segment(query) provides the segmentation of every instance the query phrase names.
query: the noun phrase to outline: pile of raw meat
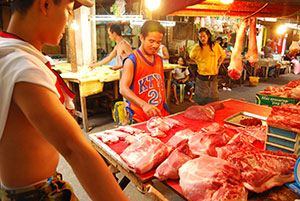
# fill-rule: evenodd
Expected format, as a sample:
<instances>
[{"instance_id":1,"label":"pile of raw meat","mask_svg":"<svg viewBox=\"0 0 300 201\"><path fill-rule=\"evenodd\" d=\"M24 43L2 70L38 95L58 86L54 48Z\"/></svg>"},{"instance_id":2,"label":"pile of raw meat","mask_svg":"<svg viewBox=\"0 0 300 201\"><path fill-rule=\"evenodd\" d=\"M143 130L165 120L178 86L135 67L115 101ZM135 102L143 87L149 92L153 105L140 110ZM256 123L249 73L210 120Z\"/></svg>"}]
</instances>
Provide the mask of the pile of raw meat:
<instances>
[{"instance_id":1,"label":"pile of raw meat","mask_svg":"<svg viewBox=\"0 0 300 201\"><path fill-rule=\"evenodd\" d=\"M275 127L284 128L292 130L299 130L298 132L300 132L300 107L299 105L288 104L284 104L279 107L278 106L274 106L273 105L271 114L268 116L267 121L268 125L274 126Z\"/></svg>"},{"instance_id":2,"label":"pile of raw meat","mask_svg":"<svg viewBox=\"0 0 300 201\"><path fill-rule=\"evenodd\" d=\"M212 113L215 109L211 106L202 106L192 109L188 109L187 118L185 113L186 122L178 122L176 119L155 117L151 119L147 122L147 128L149 132L130 127L122 127L116 130L106 132L113 132L109 135L115 136L120 140L126 141L130 144L120 155L124 162L137 173L143 174L156 168L154 176L161 180L168 180L166 179L178 180L183 194L187 199L192 201L205 200L210 201L233 200L240 201L247 200L248 190L259 193L267 190L275 186L279 186L285 183L294 181L294 175L293 171L296 160L295 155L278 152L271 152L256 148L252 143L257 140L265 142L266 129L265 126L248 126L244 128L232 126L226 124L227 129L233 129L238 132L233 137L229 137L224 126L213 122L204 128L199 128L199 130L192 130L186 127L191 116L196 117L193 110L200 111L203 117L207 122L211 122ZM174 135L170 137L170 131L175 128L177 129ZM108 135L104 133L98 137L103 140L103 135ZM169 137L167 141L162 140L165 136ZM207 109L208 113L203 111Z\"/></svg>"},{"instance_id":3,"label":"pile of raw meat","mask_svg":"<svg viewBox=\"0 0 300 201\"><path fill-rule=\"evenodd\" d=\"M291 81L287 84L282 86L270 86L265 88L264 91L258 92L258 94L273 96L283 97L288 98L300 99L300 79L298 80Z\"/></svg>"}]
</instances>

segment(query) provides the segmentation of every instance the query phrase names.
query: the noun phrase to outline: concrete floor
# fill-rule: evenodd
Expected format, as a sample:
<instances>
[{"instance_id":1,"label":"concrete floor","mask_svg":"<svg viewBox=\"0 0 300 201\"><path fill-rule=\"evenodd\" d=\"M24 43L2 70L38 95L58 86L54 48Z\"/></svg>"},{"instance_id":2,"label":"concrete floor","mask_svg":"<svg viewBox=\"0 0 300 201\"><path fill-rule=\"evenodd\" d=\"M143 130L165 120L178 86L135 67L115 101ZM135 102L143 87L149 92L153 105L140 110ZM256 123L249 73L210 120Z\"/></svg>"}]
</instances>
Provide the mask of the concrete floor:
<instances>
[{"instance_id":1,"label":"concrete floor","mask_svg":"<svg viewBox=\"0 0 300 201\"><path fill-rule=\"evenodd\" d=\"M286 84L292 80L300 79L300 75L296 75L289 73L291 74L281 74L279 78L270 78L266 81L260 79L258 86L254 87L250 87L247 80L240 86L234 82L231 87L231 91L227 90L224 91L220 88L220 96L221 100L224 100L232 98L233 99L243 100L248 102L255 103L255 96L258 91L261 91L268 86L278 86ZM81 201L89 201L91 200L82 187L75 176L72 170L62 156L58 167L58 171L64 175L64 179L72 184L76 194ZM83 132L87 139L89 134L117 127L112 118L109 112L98 114L89 115L89 125L93 129L88 133ZM139 201L143 200L147 201L151 199L138 191L134 185L131 182L124 190L125 193L131 201ZM179 201L186 200L181 197L168 188L163 185L158 181L155 181L154 184L169 200L174 201ZM171 100L169 105L171 113L175 113L183 111L187 108L192 104L186 100L178 106L174 104L174 100ZM117 176L120 178L123 176L119 173Z\"/></svg>"}]
</instances>

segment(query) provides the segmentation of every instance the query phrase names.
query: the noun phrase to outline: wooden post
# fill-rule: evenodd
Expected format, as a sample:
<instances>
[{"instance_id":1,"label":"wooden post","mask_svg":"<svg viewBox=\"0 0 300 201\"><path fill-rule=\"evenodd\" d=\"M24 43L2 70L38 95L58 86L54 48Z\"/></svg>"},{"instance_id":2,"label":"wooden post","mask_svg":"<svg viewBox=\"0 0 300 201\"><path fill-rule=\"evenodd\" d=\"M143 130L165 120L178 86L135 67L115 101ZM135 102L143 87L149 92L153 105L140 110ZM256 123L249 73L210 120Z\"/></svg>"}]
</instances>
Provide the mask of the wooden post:
<instances>
[{"instance_id":1,"label":"wooden post","mask_svg":"<svg viewBox=\"0 0 300 201\"><path fill-rule=\"evenodd\" d=\"M68 43L69 43L68 47L68 51L70 56L70 60L72 72L77 72L77 59L76 55L75 38L75 31L72 29L71 24L73 23L73 19L74 13L70 14L72 15L69 15L68 24ZM73 12L75 11L71 11Z\"/></svg>"}]
</instances>

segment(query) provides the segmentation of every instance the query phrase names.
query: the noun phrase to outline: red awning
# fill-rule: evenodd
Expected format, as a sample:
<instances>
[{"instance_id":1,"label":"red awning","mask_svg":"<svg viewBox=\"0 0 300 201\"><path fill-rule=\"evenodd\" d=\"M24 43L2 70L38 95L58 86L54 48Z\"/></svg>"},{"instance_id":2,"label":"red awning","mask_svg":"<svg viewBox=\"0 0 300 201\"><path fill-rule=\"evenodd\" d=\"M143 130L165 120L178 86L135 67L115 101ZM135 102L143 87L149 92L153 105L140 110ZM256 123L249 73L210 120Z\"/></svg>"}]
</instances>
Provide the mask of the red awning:
<instances>
[{"instance_id":1,"label":"red awning","mask_svg":"<svg viewBox=\"0 0 300 201\"><path fill-rule=\"evenodd\" d=\"M243 17L255 14L254 16L259 17L265 17L288 18L296 18L298 12L300 15L300 0L271 0L273 1L265 0L236 0L231 4L223 4L218 0L163 0L159 12L161 16L165 15L176 16L239 16Z\"/></svg>"}]
</instances>

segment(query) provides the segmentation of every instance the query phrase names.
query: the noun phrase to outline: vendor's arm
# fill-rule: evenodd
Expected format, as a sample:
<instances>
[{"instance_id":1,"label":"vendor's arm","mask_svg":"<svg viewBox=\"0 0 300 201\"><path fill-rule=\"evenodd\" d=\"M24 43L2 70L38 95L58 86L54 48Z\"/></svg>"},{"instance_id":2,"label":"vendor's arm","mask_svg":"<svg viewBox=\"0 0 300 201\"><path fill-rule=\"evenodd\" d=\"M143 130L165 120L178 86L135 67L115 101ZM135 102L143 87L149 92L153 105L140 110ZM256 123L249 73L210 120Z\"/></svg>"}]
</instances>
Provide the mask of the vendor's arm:
<instances>
[{"instance_id":1,"label":"vendor's arm","mask_svg":"<svg viewBox=\"0 0 300 201\"><path fill-rule=\"evenodd\" d=\"M109 201L128 200L122 191L118 184L101 157L85 138L78 124L65 109L58 99L57 95L48 89L39 85L24 82L20 82L16 84L13 96L13 100L18 106L36 130L59 151L72 167L74 172L82 185L93 201L94 200L101 201L105 200Z\"/></svg>"},{"instance_id":2,"label":"vendor's arm","mask_svg":"<svg viewBox=\"0 0 300 201\"><path fill-rule=\"evenodd\" d=\"M133 78L134 70L133 62L129 59L126 59L124 64L122 76L120 83L120 92L122 95L124 97L131 102L143 109L143 110L149 117L156 116L162 116L161 112L157 107L153 105L148 103L140 98L131 90L130 91L130 86L132 82Z\"/></svg>"},{"instance_id":3,"label":"vendor's arm","mask_svg":"<svg viewBox=\"0 0 300 201\"><path fill-rule=\"evenodd\" d=\"M90 66L91 69L93 69L97 67L101 66L105 64L108 64L112 59L116 57L117 53L117 46L115 46L112 52L106 57L99 62Z\"/></svg>"},{"instance_id":4,"label":"vendor's arm","mask_svg":"<svg viewBox=\"0 0 300 201\"><path fill-rule=\"evenodd\" d=\"M191 51L189 55L190 59L194 60L195 62L200 53L199 50L200 52L200 47L198 44L194 46Z\"/></svg>"}]
</instances>

